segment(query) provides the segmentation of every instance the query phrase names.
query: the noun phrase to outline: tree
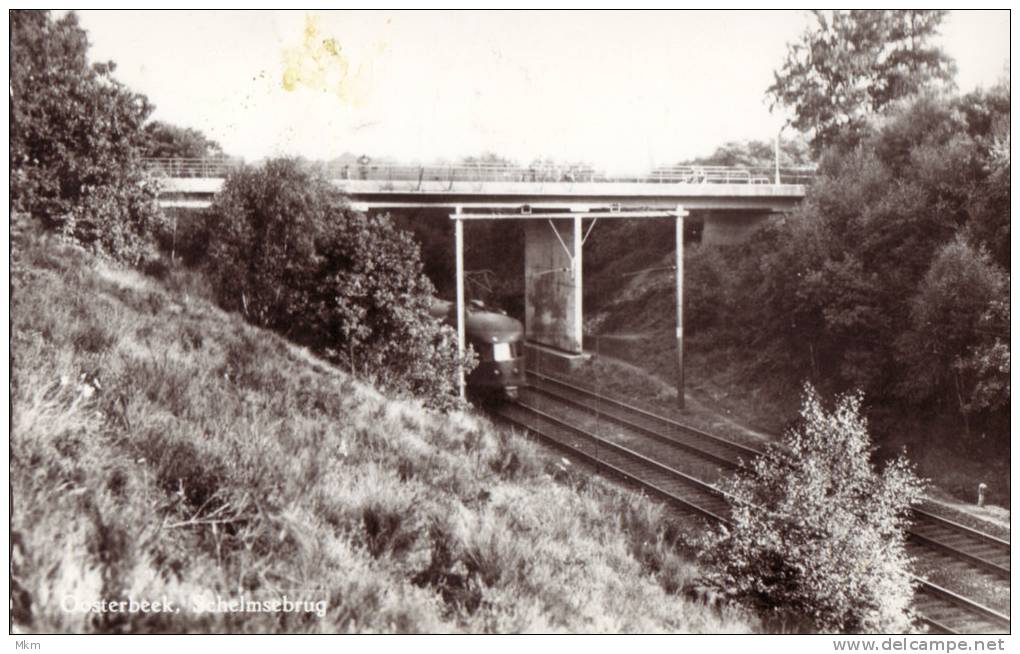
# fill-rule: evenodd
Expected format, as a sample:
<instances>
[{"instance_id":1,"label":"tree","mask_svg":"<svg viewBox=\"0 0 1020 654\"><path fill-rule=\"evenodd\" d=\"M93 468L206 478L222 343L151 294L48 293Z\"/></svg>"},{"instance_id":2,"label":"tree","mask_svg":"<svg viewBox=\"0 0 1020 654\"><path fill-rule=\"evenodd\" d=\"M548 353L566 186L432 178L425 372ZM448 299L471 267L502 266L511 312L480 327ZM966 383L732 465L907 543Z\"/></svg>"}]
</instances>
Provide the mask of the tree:
<instances>
[{"instance_id":1,"label":"tree","mask_svg":"<svg viewBox=\"0 0 1020 654\"><path fill-rule=\"evenodd\" d=\"M936 397L946 399L944 380L952 380L955 356L935 356L912 317L913 301L940 251L960 235L974 233L973 242L999 255L987 265L1008 257L1008 202L997 201L1008 196L1008 178L1000 174L991 133L1005 109L994 102L972 98L950 98L926 93L890 106L854 151L827 154L803 204L790 217L764 228L732 256L734 307L748 307L726 321L753 335L753 350L764 366L787 368L793 378L809 377L833 390L863 389L873 401L888 404L904 400L919 406ZM973 331L985 305L974 307L974 320L959 325ZM909 331L922 340L907 348L901 340ZM993 204L987 191L993 180L1000 192ZM924 379L941 380L930 386L917 387Z\"/></svg>"},{"instance_id":2,"label":"tree","mask_svg":"<svg viewBox=\"0 0 1020 654\"><path fill-rule=\"evenodd\" d=\"M973 195L972 208L972 218L968 225L969 234L973 242L984 247L991 253L994 260L1004 269L1010 269L1010 189L1011 183L1010 92L1008 80L1004 80L987 91L974 91L960 99L959 107L966 117L967 131L981 146L986 155L982 158L988 175Z\"/></svg>"},{"instance_id":3,"label":"tree","mask_svg":"<svg viewBox=\"0 0 1020 654\"><path fill-rule=\"evenodd\" d=\"M747 600L791 618L808 618L814 628L843 632L903 632L909 630L912 595L910 561L904 546L910 507L922 499L923 486L902 456L878 472L870 462L871 447L866 420L861 416L861 395L839 397L833 410L827 411L812 386L806 385L799 424L788 431L781 444L772 445L727 487L734 501L731 523L706 550L706 557L721 570L715 582Z\"/></svg>"},{"instance_id":4,"label":"tree","mask_svg":"<svg viewBox=\"0 0 1020 654\"><path fill-rule=\"evenodd\" d=\"M274 159L259 167L243 167L230 174L211 208L209 268L219 299L226 308L241 311L252 323L275 330L360 373L367 373L387 388L425 396L435 405L448 404L455 395L458 363L454 333L428 315L434 288L423 274L418 248L408 234L397 230L387 216L372 217L353 211L329 180L290 159Z\"/></svg>"},{"instance_id":5,"label":"tree","mask_svg":"<svg viewBox=\"0 0 1020 654\"><path fill-rule=\"evenodd\" d=\"M88 38L72 12L55 22L47 11L11 11L11 104L10 182L12 207L40 218L44 224L97 251L134 263L153 254L150 236L162 226L163 218L155 202L158 190L154 181L146 176L139 162L145 139L142 127L152 108L145 96L130 91L113 77L114 62L87 63Z\"/></svg>"},{"instance_id":6,"label":"tree","mask_svg":"<svg viewBox=\"0 0 1020 654\"><path fill-rule=\"evenodd\" d=\"M699 157L681 162L677 165L703 165L740 166L771 169L775 163L774 143L754 140L731 141L720 146L708 157ZM806 143L801 136L782 139L780 145L780 165L785 166L807 165L812 163Z\"/></svg>"},{"instance_id":7,"label":"tree","mask_svg":"<svg viewBox=\"0 0 1020 654\"><path fill-rule=\"evenodd\" d=\"M1008 386L1008 345L1002 361L1002 338L1008 338L1008 308L1003 321L1001 306L1008 305L1008 276L993 263L987 251L973 247L960 235L936 254L928 271L911 301L911 328L897 343L902 352L900 359L909 364L908 374L904 376L903 392L917 403L930 400L945 401L956 407L965 420L972 409L1001 405L994 390L1004 387L997 379L1004 362ZM964 373L968 369L975 371L975 381L969 384Z\"/></svg>"},{"instance_id":8,"label":"tree","mask_svg":"<svg viewBox=\"0 0 1020 654\"><path fill-rule=\"evenodd\" d=\"M812 144L817 155L825 146L836 143L856 144L867 124L867 117L897 99L906 97L934 83L952 81L956 65L942 50L929 44L947 12L914 10L892 11L813 11L817 25L803 33L800 41L789 45L786 59L781 70L774 73L774 82L766 91L773 104L793 108L793 127L812 134Z\"/></svg>"},{"instance_id":9,"label":"tree","mask_svg":"<svg viewBox=\"0 0 1020 654\"><path fill-rule=\"evenodd\" d=\"M997 412L1008 420L1010 401L1010 347L1008 339L1010 322L1010 305L1008 297L991 301L988 311L982 315L978 329L983 338L973 349L970 354L957 362L956 367L960 373L971 380L972 390L964 407L965 411L972 413L983 411ZM1009 428L1007 423L1004 427L1007 434ZM1006 287L1008 292L1008 281Z\"/></svg>"},{"instance_id":10,"label":"tree","mask_svg":"<svg viewBox=\"0 0 1020 654\"><path fill-rule=\"evenodd\" d=\"M147 139L144 148L144 156L154 158L192 158L223 157L224 153L220 145L215 141L208 138L201 132L195 129L180 127L160 121L153 121L145 126L145 132Z\"/></svg>"}]
</instances>

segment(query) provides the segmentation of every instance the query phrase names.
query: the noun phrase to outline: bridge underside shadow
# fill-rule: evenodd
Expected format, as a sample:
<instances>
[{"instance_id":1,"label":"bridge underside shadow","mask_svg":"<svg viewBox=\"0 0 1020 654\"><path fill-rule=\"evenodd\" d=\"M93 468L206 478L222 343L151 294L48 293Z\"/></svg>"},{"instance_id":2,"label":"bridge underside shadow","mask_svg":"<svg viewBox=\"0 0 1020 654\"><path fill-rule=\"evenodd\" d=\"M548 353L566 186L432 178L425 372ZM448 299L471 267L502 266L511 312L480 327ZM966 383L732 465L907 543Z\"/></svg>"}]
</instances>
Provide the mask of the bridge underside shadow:
<instances>
[{"instance_id":1,"label":"bridge underside shadow","mask_svg":"<svg viewBox=\"0 0 1020 654\"><path fill-rule=\"evenodd\" d=\"M781 213L754 211L708 211L692 213L692 219L702 222L701 245L715 246L735 245L746 241L751 238L755 231L772 218L776 218L786 214Z\"/></svg>"}]
</instances>

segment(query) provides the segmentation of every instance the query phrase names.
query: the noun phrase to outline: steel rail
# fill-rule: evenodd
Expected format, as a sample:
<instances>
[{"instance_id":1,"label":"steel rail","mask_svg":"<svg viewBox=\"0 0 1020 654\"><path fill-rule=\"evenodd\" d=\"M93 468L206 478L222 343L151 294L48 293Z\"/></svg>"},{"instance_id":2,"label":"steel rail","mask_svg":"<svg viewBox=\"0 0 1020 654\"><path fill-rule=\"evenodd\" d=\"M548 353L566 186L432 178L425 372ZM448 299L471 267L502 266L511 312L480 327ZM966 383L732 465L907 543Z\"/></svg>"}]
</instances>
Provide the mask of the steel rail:
<instances>
[{"instance_id":1,"label":"steel rail","mask_svg":"<svg viewBox=\"0 0 1020 654\"><path fill-rule=\"evenodd\" d=\"M662 472L701 493L713 496L728 503L728 496L720 489L615 443L608 441L585 430L569 424L545 412L518 401L512 405L540 418L545 421L584 438L601 448L619 453L625 457ZM640 486L681 505L686 509L723 524L729 524L729 519L719 515L711 510L679 496L641 477L633 472L628 471L581 450L543 432L534 425L529 425L508 415L506 409L497 409L497 414L503 419L513 423L573 454L578 455L597 467L609 469L613 473L631 480Z\"/></svg>"},{"instance_id":2,"label":"steel rail","mask_svg":"<svg viewBox=\"0 0 1020 654\"><path fill-rule=\"evenodd\" d=\"M752 458L761 454L761 451L697 429L624 402L610 398L585 388L530 370L527 372L545 383L559 386L589 397L595 401L638 414L677 430L695 435L706 440L719 443L728 448L749 454ZM982 556L921 533L916 527L908 530L909 537L916 542L946 552L955 557L998 576L1009 578L1010 568ZM717 461L730 469L739 467L739 461L727 460L701 447L676 440L606 411L608 418L628 428L662 441L671 441L676 445ZM913 514L969 537L979 539L988 544L1005 549L1009 555L1009 542L959 524L919 509L912 509ZM596 411L594 407L550 391L538 386L532 388L585 411Z\"/></svg>"},{"instance_id":3,"label":"steel rail","mask_svg":"<svg viewBox=\"0 0 1020 654\"><path fill-rule=\"evenodd\" d=\"M606 413L606 416L615 423L654 439L667 445L679 447L692 453L712 461L722 466L730 468L734 465L731 460L703 449L695 445L664 434L627 420L619 416ZM567 404L583 411L590 412L595 409L585 403L550 391L548 389L537 386L529 386L528 389L562 403Z\"/></svg>"},{"instance_id":4,"label":"steel rail","mask_svg":"<svg viewBox=\"0 0 1020 654\"><path fill-rule=\"evenodd\" d=\"M1003 627L1008 632L1010 628L1010 618L1003 614L933 583L921 577L913 576L913 581L917 584L920 591L938 599L956 606L966 611L977 614L990 623ZM954 630L950 633L960 633Z\"/></svg>"},{"instance_id":5,"label":"steel rail","mask_svg":"<svg viewBox=\"0 0 1020 654\"><path fill-rule=\"evenodd\" d=\"M569 389L573 391L587 395L601 402L642 416L653 420L677 430L695 435L706 440L720 443L726 447L737 451L750 459L761 455L763 451L699 429L657 414L642 408L601 394L586 388L528 369L527 373L543 381Z\"/></svg>"},{"instance_id":6,"label":"steel rail","mask_svg":"<svg viewBox=\"0 0 1020 654\"><path fill-rule=\"evenodd\" d=\"M912 575L912 579L919 591L943 604L948 604L971 615L976 614L995 628L1003 628L1009 630L1010 618L996 611L916 575ZM941 549L947 550L959 558L965 558L978 565L995 565L995 564L933 539L918 534L910 533L911 537ZM539 410L529 407L529 410L547 417L551 421L576 433L586 433L589 438L596 439L610 447L629 452L648 461L652 461L645 456L572 426ZM919 620L935 630L952 634L959 633L958 629L941 620L919 613ZM592 406L566 398L537 387L531 387L543 395L588 412L596 410ZM681 444L660 434L656 435L646 428L637 425L633 425L640 433L652 436L661 441L669 441L673 444ZM711 454L693 446L683 445L684 449L693 449L703 456L715 457ZM627 477L640 485L649 485L632 474ZM535 374L568 387L573 385L539 374ZM589 395L602 397L595 393L579 387L573 387ZM614 416L608 416L615 421L627 424L627 420L619 420ZM653 418L662 418L646 411L638 409ZM716 521L728 523L727 519L715 516ZM659 466L668 470L675 470L666 466ZM998 571L1004 570L1001 566L997 566ZM560 446L570 449L566 444ZM731 460L728 465L735 465ZM609 398L601 398L614 402ZM623 403L617 403L626 406L630 406Z\"/></svg>"},{"instance_id":7,"label":"steel rail","mask_svg":"<svg viewBox=\"0 0 1020 654\"><path fill-rule=\"evenodd\" d=\"M496 411L502 419L563 449L604 471L627 480L681 508L700 515L720 524L730 524L730 520L707 508L700 506L690 499L680 497L660 485L643 478L640 474L622 468L542 431L541 427L509 415L505 407ZM517 401L512 406L519 408L559 428L583 437L597 446L622 454L628 459L666 473L671 477L708 494L727 500L728 496L721 490L627 448L606 440L583 429L569 424L545 412ZM965 626L972 624L974 615L993 628L1002 628L1008 632L1010 625L1009 617L917 576L912 574L911 580L916 586L915 593L926 595L945 609L964 613L954 621L962 620ZM919 613L918 620L939 632L950 634L964 633L959 626L950 624L943 618L936 618Z\"/></svg>"},{"instance_id":8,"label":"steel rail","mask_svg":"<svg viewBox=\"0 0 1020 654\"><path fill-rule=\"evenodd\" d=\"M1010 541L1001 538L988 533L920 508L914 508L914 513L929 521L937 523L951 529L961 532L992 545L1003 547L1008 551L1010 548Z\"/></svg>"}]
</instances>

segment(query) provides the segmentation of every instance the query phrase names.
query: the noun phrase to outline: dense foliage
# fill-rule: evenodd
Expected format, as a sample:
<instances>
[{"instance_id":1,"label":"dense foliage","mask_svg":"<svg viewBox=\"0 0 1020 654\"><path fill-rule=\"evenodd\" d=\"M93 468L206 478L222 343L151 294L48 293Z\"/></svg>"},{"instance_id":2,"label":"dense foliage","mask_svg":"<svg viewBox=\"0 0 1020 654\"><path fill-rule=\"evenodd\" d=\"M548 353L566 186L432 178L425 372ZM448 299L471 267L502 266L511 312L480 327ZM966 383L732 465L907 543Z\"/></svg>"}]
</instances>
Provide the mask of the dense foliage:
<instances>
[{"instance_id":1,"label":"dense foliage","mask_svg":"<svg viewBox=\"0 0 1020 654\"><path fill-rule=\"evenodd\" d=\"M798 42L789 45L786 61L767 92L774 104L790 107L794 110L793 126L811 134L816 153L835 142L854 143L865 130L869 116L897 99L910 96L933 82L950 81L955 71L955 65L945 53L929 43L948 11L919 10L814 11L816 25L805 33Z\"/></svg>"},{"instance_id":2,"label":"dense foliage","mask_svg":"<svg viewBox=\"0 0 1020 654\"><path fill-rule=\"evenodd\" d=\"M11 11L10 105L11 109L10 178L12 208L31 213L50 227L97 251L134 264L154 255L150 239L161 227L164 219L156 203L157 187L140 166L140 156L147 139L143 126L152 109L145 96L130 91L113 77L114 62L89 64L87 57L88 37L72 12L55 21L46 11Z\"/></svg>"},{"instance_id":3,"label":"dense foliage","mask_svg":"<svg viewBox=\"0 0 1020 654\"><path fill-rule=\"evenodd\" d=\"M220 157L224 155L222 148L216 141L210 139L197 129L181 127L161 121L154 121L145 126L146 141L144 147L144 156L155 158L189 158Z\"/></svg>"},{"instance_id":4,"label":"dense foliage","mask_svg":"<svg viewBox=\"0 0 1020 654\"><path fill-rule=\"evenodd\" d=\"M682 162L682 164L701 165L736 166L756 168L764 167L771 169L775 163L774 143L756 140L747 141L730 141L720 146L710 155L698 157ZM799 135L788 135L780 142L780 166L795 166L810 165L812 161L807 142Z\"/></svg>"},{"instance_id":5,"label":"dense foliage","mask_svg":"<svg viewBox=\"0 0 1020 654\"><path fill-rule=\"evenodd\" d=\"M456 387L457 354L453 330L435 322L427 314L434 287L423 274L418 248L407 233L397 230L387 217L370 217L352 210L326 178L314 174L294 160L277 159L257 168L245 167L228 177L210 212L210 270L221 304L240 311L253 323L276 330L291 339L310 346L359 373L368 374L388 388L421 394L440 404L449 400Z\"/></svg>"},{"instance_id":6,"label":"dense foliage","mask_svg":"<svg viewBox=\"0 0 1020 654\"><path fill-rule=\"evenodd\" d=\"M740 596L776 610L788 618L807 618L815 628L843 632L905 633L910 627L909 607L912 599L910 561L903 545L910 506L921 499L922 485L903 458L890 463L879 474L870 463L870 442L858 395L843 396L831 412L824 408L817 393L807 385L799 424L788 432L780 445L772 445L765 454L749 464L748 472L732 480L729 489L734 499L732 523L707 550L707 557L720 568L718 583Z\"/></svg>"},{"instance_id":7,"label":"dense foliage","mask_svg":"<svg viewBox=\"0 0 1020 654\"><path fill-rule=\"evenodd\" d=\"M692 252L687 263L691 329L718 328L715 339L745 346L759 368L782 372L792 380L809 378L832 391L863 389L872 408L896 409L895 413L956 419L963 439L990 435L981 442L1008 447L1009 364L1008 307L1009 226L1008 137L1009 96L1006 87L955 98L926 95L895 106L874 122L858 148L830 150L804 203L796 212L759 230L751 241L736 247Z\"/></svg>"}]
</instances>

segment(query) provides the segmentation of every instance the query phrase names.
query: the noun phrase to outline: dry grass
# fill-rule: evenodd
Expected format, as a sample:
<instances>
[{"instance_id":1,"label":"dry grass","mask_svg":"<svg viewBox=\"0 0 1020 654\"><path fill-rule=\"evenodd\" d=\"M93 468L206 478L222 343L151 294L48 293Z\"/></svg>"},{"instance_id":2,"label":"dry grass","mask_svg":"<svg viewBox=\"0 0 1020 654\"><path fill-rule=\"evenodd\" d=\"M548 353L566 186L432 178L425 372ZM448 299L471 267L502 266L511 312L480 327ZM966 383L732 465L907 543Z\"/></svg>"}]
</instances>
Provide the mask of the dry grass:
<instances>
[{"instance_id":1,"label":"dry grass","mask_svg":"<svg viewBox=\"0 0 1020 654\"><path fill-rule=\"evenodd\" d=\"M682 591L700 574L678 546L680 535L647 500L581 477L562 479L537 446L514 434L502 433L476 414L432 414L413 401L393 401L280 339L216 309L206 299L201 280L173 271L162 283L96 263L77 250L21 234L14 244L11 455L14 627L26 632L292 632L747 631L758 627L755 618L686 600ZM323 613L202 613L190 608L217 596L271 599L283 596L326 601ZM62 604L166 597L182 608L180 613L93 614L63 609Z\"/></svg>"}]
</instances>

